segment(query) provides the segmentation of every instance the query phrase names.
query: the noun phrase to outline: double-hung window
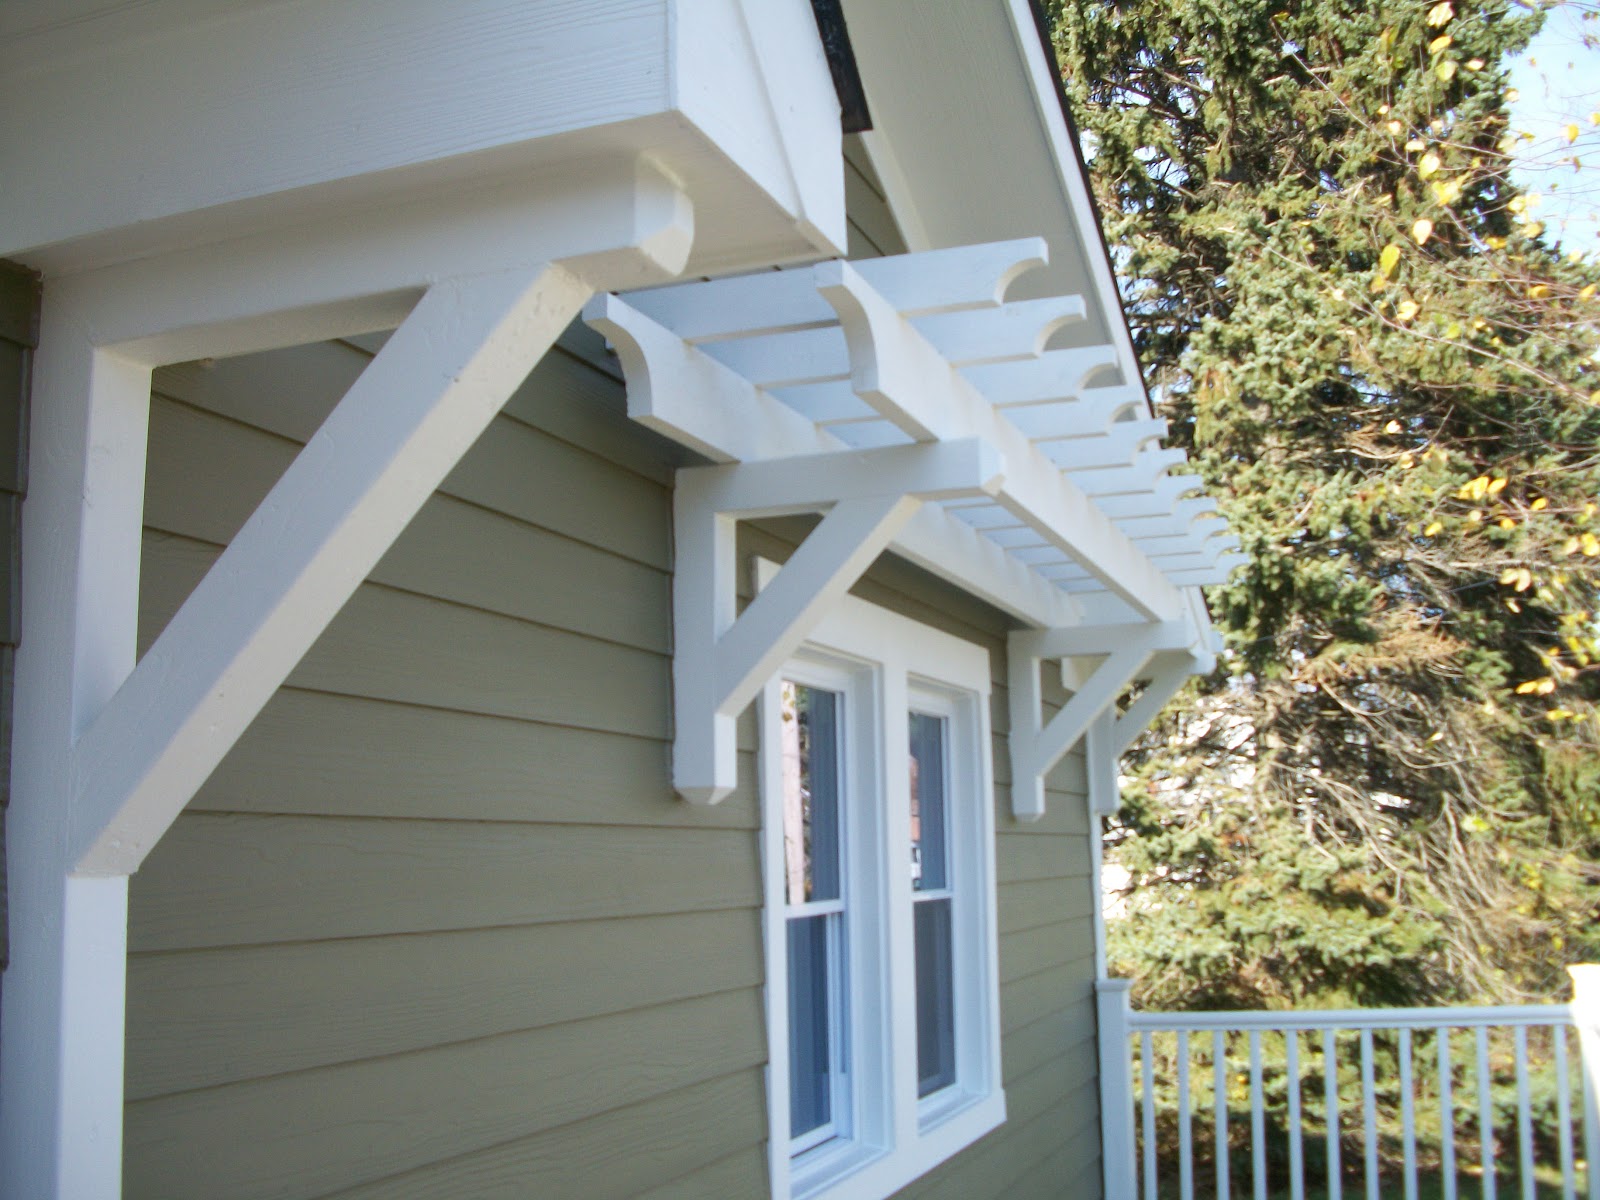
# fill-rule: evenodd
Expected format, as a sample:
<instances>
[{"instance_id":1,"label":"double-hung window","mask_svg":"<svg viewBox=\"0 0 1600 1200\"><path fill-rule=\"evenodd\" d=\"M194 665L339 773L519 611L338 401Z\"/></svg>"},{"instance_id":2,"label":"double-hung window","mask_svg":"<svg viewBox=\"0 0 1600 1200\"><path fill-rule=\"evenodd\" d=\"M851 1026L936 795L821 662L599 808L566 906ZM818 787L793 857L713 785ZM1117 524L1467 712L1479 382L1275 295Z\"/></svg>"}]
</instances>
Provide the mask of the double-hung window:
<instances>
[{"instance_id":1,"label":"double-hung window","mask_svg":"<svg viewBox=\"0 0 1600 1200\"><path fill-rule=\"evenodd\" d=\"M984 648L847 596L763 692L761 710L773 1196L786 1200L873 1200L890 1194L985 1133L1005 1118L999 1067L992 778L989 757L989 659Z\"/></svg>"}]
</instances>

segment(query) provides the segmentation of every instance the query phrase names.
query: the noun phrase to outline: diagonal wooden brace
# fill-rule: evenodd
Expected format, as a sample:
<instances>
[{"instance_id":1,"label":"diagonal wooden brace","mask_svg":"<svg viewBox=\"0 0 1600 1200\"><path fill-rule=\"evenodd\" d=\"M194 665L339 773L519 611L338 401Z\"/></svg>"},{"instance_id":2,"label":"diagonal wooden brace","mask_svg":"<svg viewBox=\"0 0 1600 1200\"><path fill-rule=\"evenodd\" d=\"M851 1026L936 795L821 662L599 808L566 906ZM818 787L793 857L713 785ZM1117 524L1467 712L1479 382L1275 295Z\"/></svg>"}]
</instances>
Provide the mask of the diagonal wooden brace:
<instances>
[{"instance_id":1,"label":"diagonal wooden brace","mask_svg":"<svg viewBox=\"0 0 1600 1200\"><path fill-rule=\"evenodd\" d=\"M708 805L720 801L736 787L737 764L735 720L769 678L802 643L831 605L843 596L916 513L924 499L993 493L1003 477L1004 463L993 448L975 438L958 441L680 470L673 499L677 557L674 573L674 787L687 801ZM742 613L735 613L735 527L738 518L829 509L825 517Z\"/></svg>"},{"instance_id":2,"label":"diagonal wooden brace","mask_svg":"<svg viewBox=\"0 0 1600 1200\"><path fill-rule=\"evenodd\" d=\"M335 614L592 293L586 282L554 265L435 284L344 397L73 748L72 864L80 875L124 875L133 870Z\"/></svg>"},{"instance_id":3,"label":"diagonal wooden brace","mask_svg":"<svg viewBox=\"0 0 1600 1200\"><path fill-rule=\"evenodd\" d=\"M1036 821L1045 813L1045 777L1092 726L1108 717L1113 723L1101 730L1104 749L1115 756L1182 683L1198 653L1190 650L1197 636L1188 621L1176 620L1137 625L1091 626L1053 630L1031 630L1012 633L1008 643L1013 813L1021 821ZM1043 718L1040 667L1045 659L1104 656L1067 703L1046 722ZM1116 716L1115 702L1129 684L1146 675L1153 662L1161 663L1155 682L1126 715ZM1174 658L1185 664L1182 676L1171 684ZM1153 708L1143 702L1154 693L1160 695Z\"/></svg>"}]
</instances>

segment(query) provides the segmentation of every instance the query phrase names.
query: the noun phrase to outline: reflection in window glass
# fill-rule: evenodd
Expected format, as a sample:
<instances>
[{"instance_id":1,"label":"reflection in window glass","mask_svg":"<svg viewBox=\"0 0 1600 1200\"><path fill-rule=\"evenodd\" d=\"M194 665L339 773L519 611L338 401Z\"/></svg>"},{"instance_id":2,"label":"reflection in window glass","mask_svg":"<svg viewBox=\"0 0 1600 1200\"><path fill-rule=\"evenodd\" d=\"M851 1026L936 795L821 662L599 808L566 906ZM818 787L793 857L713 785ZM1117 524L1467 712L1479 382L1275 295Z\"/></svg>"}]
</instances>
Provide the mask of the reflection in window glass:
<instances>
[{"instance_id":1,"label":"reflection in window glass","mask_svg":"<svg viewBox=\"0 0 1600 1200\"><path fill-rule=\"evenodd\" d=\"M780 686L781 703L785 879L787 907L791 1135L796 1153L845 1132L843 973L844 949L844 907L841 883L840 807L841 803L840 728L841 694L787 681Z\"/></svg>"},{"instance_id":2,"label":"reflection in window glass","mask_svg":"<svg viewBox=\"0 0 1600 1200\"><path fill-rule=\"evenodd\" d=\"M793 905L840 898L839 861L838 693L786 682L782 685L785 842L788 904Z\"/></svg>"},{"instance_id":3,"label":"reflection in window glass","mask_svg":"<svg viewBox=\"0 0 1600 1200\"><path fill-rule=\"evenodd\" d=\"M947 752L948 720L942 716L913 712L909 717L912 876L915 893L915 957L919 1096L926 1096L955 1083L954 991L951 900L949 887L947 802L949 777Z\"/></svg>"}]
</instances>

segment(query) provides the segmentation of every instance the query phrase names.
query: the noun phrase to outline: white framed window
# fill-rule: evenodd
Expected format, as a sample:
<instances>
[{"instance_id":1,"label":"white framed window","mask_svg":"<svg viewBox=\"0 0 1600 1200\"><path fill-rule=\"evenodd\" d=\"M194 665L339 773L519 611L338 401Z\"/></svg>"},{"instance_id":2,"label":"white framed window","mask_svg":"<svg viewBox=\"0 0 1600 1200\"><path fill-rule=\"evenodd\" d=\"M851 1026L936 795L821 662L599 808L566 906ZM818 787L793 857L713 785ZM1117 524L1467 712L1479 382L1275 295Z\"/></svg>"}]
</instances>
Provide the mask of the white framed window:
<instances>
[{"instance_id":1,"label":"white framed window","mask_svg":"<svg viewBox=\"0 0 1600 1200\"><path fill-rule=\"evenodd\" d=\"M989 658L984 648L847 596L818 627L811 640L765 687L760 704L772 1193L779 1200L874 1200L889 1195L995 1127L1006 1116L1000 1077Z\"/></svg>"}]
</instances>

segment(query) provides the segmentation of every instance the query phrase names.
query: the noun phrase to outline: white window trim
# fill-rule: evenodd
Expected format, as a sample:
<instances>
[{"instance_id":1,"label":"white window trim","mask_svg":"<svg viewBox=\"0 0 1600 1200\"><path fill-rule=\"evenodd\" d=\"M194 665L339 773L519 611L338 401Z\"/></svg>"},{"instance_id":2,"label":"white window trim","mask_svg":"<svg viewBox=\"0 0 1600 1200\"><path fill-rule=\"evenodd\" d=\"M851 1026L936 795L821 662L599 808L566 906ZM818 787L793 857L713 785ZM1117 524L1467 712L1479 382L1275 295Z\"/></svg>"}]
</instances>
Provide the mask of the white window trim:
<instances>
[{"instance_id":1,"label":"white window trim","mask_svg":"<svg viewBox=\"0 0 1600 1200\"><path fill-rule=\"evenodd\" d=\"M802 653L762 691L760 707L767 1014L769 1050L768 1096L771 1193L775 1200L882 1200L1005 1121L1001 1077L995 842L990 726L990 658L984 648L848 595L819 623ZM786 932L779 686L784 676L847 690L845 737L857 750L845 756L847 794L868 807L842 819L847 834L842 879L852 903L847 969L854 1073L851 1083L851 1136L790 1158ZM911 846L909 771L888 767L909 761L906 714L914 707L951 715L951 872L959 897L953 931L956 940L957 1084L922 1100L917 1096L914 943L910 855L888 850ZM758 562L758 586L777 569ZM979 804L956 802L975 788Z\"/></svg>"}]
</instances>

